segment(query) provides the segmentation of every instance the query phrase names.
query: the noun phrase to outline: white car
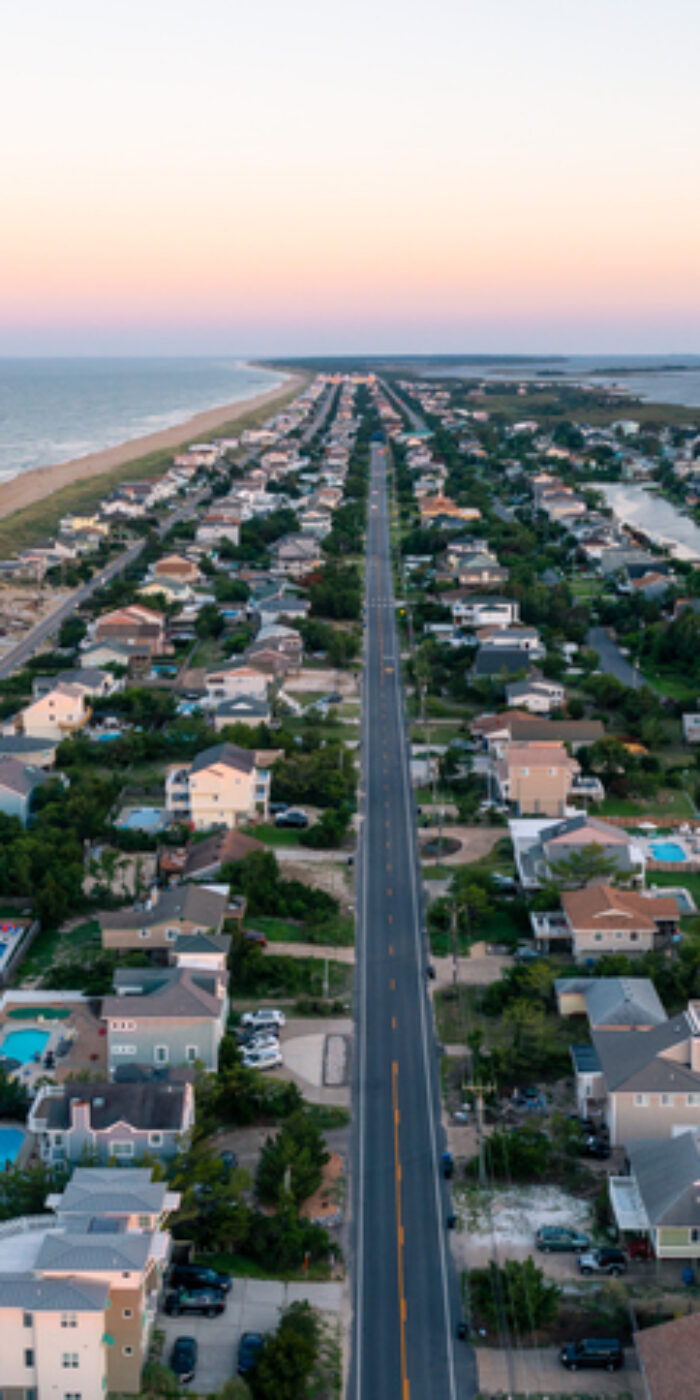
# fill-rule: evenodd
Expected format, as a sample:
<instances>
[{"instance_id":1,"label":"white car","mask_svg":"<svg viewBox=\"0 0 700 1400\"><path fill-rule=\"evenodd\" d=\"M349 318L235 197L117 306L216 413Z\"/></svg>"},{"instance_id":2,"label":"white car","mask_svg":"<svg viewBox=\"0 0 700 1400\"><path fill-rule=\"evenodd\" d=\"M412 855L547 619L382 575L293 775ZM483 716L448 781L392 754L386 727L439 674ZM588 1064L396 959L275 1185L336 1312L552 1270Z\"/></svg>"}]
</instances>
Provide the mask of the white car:
<instances>
[{"instance_id":1,"label":"white car","mask_svg":"<svg viewBox=\"0 0 700 1400\"><path fill-rule=\"evenodd\" d=\"M261 1008L254 1012L244 1013L241 1019L241 1026L253 1027L273 1023L282 1028L286 1023L286 1018L284 1013L278 1010L267 1008Z\"/></svg>"},{"instance_id":2,"label":"white car","mask_svg":"<svg viewBox=\"0 0 700 1400\"><path fill-rule=\"evenodd\" d=\"M243 1053L245 1054L264 1049L279 1049L279 1040L277 1035L272 1033L262 1033L253 1035L243 1048Z\"/></svg>"},{"instance_id":3,"label":"white car","mask_svg":"<svg viewBox=\"0 0 700 1400\"><path fill-rule=\"evenodd\" d=\"M283 1058L279 1048L257 1048L246 1051L242 1057L243 1067L261 1070L273 1069L283 1064Z\"/></svg>"}]
</instances>

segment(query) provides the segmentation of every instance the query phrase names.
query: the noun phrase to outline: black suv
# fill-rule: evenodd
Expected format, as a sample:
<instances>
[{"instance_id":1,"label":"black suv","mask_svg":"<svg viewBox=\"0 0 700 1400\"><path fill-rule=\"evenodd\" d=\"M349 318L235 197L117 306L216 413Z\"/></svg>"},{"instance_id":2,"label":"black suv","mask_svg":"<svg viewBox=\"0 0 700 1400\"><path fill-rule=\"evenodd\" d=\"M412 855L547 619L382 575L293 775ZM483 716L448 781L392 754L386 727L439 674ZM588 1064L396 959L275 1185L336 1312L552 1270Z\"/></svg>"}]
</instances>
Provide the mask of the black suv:
<instances>
[{"instance_id":1,"label":"black suv","mask_svg":"<svg viewBox=\"0 0 700 1400\"><path fill-rule=\"evenodd\" d=\"M616 1339L585 1339L563 1347L560 1353L560 1361L570 1371L589 1368L601 1368L612 1372L624 1366L624 1355L621 1343Z\"/></svg>"},{"instance_id":2,"label":"black suv","mask_svg":"<svg viewBox=\"0 0 700 1400\"><path fill-rule=\"evenodd\" d=\"M603 1273L618 1276L626 1271L627 1261L625 1253L617 1247L607 1246L580 1254L578 1258L579 1269L582 1274Z\"/></svg>"},{"instance_id":3,"label":"black suv","mask_svg":"<svg viewBox=\"0 0 700 1400\"><path fill-rule=\"evenodd\" d=\"M224 1312L226 1308L226 1297L219 1289L195 1288L181 1288L170 1292L166 1297L164 1307L165 1313L170 1316L179 1316L183 1314L197 1314L209 1317L214 1317Z\"/></svg>"},{"instance_id":4,"label":"black suv","mask_svg":"<svg viewBox=\"0 0 700 1400\"><path fill-rule=\"evenodd\" d=\"M232 1280L229 1275L204 1266L175 1264L172 1268L168 1280L169 1286L175 1290L180 1289L205 1288L217 1290L225 1293L229 1292L232 1286Z\"/></svg>"}]
</instances>

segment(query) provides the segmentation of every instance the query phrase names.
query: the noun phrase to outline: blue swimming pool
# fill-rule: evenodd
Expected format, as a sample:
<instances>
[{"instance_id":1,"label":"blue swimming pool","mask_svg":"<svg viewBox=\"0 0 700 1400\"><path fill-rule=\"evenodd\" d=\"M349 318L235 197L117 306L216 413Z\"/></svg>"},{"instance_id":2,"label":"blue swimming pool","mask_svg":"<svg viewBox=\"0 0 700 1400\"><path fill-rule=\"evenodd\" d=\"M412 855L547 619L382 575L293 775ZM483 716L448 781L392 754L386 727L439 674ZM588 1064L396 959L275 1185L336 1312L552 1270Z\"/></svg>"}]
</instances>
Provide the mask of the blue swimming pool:
<instances>
[{"instance_id":1,"label":"blue swimming pool","mask_svg":"<svg viewBox=\"0 0 700 1400\"><path fill-rule=\"evenodd\" d=\"M10 1058L16 1060L23 1065L31 1062L37 1054L42 1055L50 1036L50 1032L33 1028L18 1030L12 1030L5 1037L0 1048L0 1058Z\"/></svg>"},{"instance_id":2,"label":"blue swimming pool","mask_svg":"<svg viewBox=\"0 0 700 1400\"><path fill-rule=\"evenodd\" d=\"M169 818L168 813L161 809L142 807L130 811L121 817L118 823L119 829L134 830L157 831L168 825Z\"/></svg>"},{"instance_id":3,"label":"blue swimming pool","mask_svg":"<svg viewBox=\"0 0 700 1400\"><path fill-rule=\"evenodd\" d=\"M25 1133L19 1128L0 1126L0 1170L4 1170L8 1163L14 1163L17 1157L25 1137Z\"/></svg>"},{"instance_id":4,"label":"blue swimming pool","mask_svg":"<svg viewBox=\"0 0 700 1400\"><path fill-rule=\"evenodd\" d=\"M686 861L687 857L685 851L678 843L671 841L655 841L650 843L650 848L653 858L659 861L680 863Z\"/></svg>"}]
</instances>

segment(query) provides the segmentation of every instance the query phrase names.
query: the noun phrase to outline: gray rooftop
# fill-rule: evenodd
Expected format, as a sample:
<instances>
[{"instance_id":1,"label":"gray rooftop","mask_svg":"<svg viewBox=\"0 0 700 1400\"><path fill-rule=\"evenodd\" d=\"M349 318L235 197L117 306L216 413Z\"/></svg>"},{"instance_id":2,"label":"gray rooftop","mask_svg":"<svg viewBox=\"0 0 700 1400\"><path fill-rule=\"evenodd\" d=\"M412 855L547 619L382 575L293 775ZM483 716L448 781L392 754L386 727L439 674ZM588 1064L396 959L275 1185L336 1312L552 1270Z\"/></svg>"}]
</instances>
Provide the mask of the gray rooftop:
<instances>
[{"instance_id":1,"label":"gray rooftop","mask_svg":"<svg viewBox=\"0 0 700 1400\"><path fill-rule=\"evenodd\" d=\"M150 908L137 909L130 907L120 910L100 913L98 917L101 929L125 929L146 928L178 921L188 921L210 928L218 927L225 913L227 905L226 896L204 889L193 884L187 884L171 887L161 892Z\"/></svg>"},{"instance_id":2,"label":"gray rooftop","mask_svg":"<svg viewBox=\"0 0 700 1400\"><path fill-rule=\"evenodd\" d=\"M123 1017L128 1009L129 1019L140 1020L168 1018L190 1020L219 1019L223 999L216 993L217 981L215 975L188 969L117 969L114 979L115 990L123 994L102 998L102 1018Z\"/></svg>"},{"instance_id":3,"label":"gray rooftop","mask_svg":"<svg viewBox=\"0 0 700 1400\"><path fill-rule=\"evenodd\" d=\"M64 1270L72 1274L82 1270L87 1272L140 1271L146 1266L151 1250L152 1235L147 1233L91 1234L85 1229L47 1234L39 1251L36 1262L37 1269Z\"/></svg>"},{"instance_id":4,"label":"gray rooftop","mask_svg":"<svg viewBox=\"0 0 700 1400\"><path fill-rule=\"evenodd\" d=\"M192 762L190 770L193 774L216 765L222 765L227 766L237 771L248 773L252 772L255 766L254 754L250 751L230 743L223 743L211 747L200 753Z\"/></svg>"},{"instance_id":5,"label":"gray rooftop","mask_svg":"<svg viewBox=\"0 0 700 1400\"><path fill-rule=\"evenodd\" d=\"M694 1132L688 1131L669 1139L641 1140L631 1143L627 1149L631 1167L650 1222L655 1226L686 1227L700 1227L700 1142Z\"/></svg>"},{"instance_id":6,"label":"gray rooftop","mask_svg":"<svg viewBox=\"0 0 700 1400\"><path fill-rule=\"evenodd\" d=\"M668 1020L653 983L647 978L579 978L558 979L554 982L557 995L565 993L579 993L584 996L589 1020L592 1028L616 1027L621 1026L647 1028L664 1024Z\"/></svg>"},{"instance_id":7,"label":"gray rooftop","mask_svg":"<svg viewBox=\"0 0 700 1400\"><path fill-rule=\"evenodd\" d=\"M622 1089L626 1092L700 1092L700 1074L694 1073L689 1066L676 1060L663 1057L663 1052L689 1041L691 1033L686 1014L682 1013L648 1031L596 1030L592 1036L609 1092Z\"/></svg>"},{"instance_id":8,"label":"gray rooftop","mask_svg":"<svg viewBox=\"0 0 700 1400\"><path fill-rule=\"evenodd\" d=\"M162 1210L167 1190L167 1184L152 1180L151 1168L130 1167L127 1172L111 1168L93 1168L77 1167L59 1199L58 1207L61 1217L66 1214L111 1215L149 1214L158 1213Z\"/></svg>"},{"instance_id":9,"label":"gray rooftop","mask_svg":"<svg viewBox=\"0 0 700 1400\"><path fill-rule=\"evenodd\" d=\"M39 1117L48 1129L64 1131L71 1127L73 1103L87 1102L89 1106L89 1120L91 1129L96 1132L105 1131L121 1121L138 1130L179 1131L182 1125L186 1092L186 1084L154 1081L142 1084L136 1093L132 1083L96 1083L70 1081L63 1086L63 1095L46 1095L40 1107Z\"/></svg>"},{"instance_id":10,"label":"gray rooftop","mask_svg":"<svg viewBox=\"0 0 700 1400\"><path fill-rule=\"evenodd\" d=\"M29 1312L52 1311L79 1312L103 1312L109 1296L109 1283L92 1281L77 1282L73 1279L39 1279L28 1273L0 1273L0 1308L14 1308Z\"/></svg>"},{"instance_id":11,"label":"gray rooftop","mask_svg":"<svg viewBox=\"0 0 700 1400\"><path fill-rule=\"evenodd\" d=\"M48 775L41 770L31 765L27 764L8 754L1 754L0 759L0 787L22 797L29 797L35 788L47 781Z\"/></svg>"}]
</instances>

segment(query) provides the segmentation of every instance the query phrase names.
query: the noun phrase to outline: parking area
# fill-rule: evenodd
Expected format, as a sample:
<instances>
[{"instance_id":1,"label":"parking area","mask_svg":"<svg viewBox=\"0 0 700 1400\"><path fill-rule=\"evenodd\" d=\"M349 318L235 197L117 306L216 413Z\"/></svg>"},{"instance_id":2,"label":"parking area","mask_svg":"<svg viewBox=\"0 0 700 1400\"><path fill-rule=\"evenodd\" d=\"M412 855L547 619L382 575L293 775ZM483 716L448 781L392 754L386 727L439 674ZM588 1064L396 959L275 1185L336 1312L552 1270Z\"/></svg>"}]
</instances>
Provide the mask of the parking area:
<instances>
[{"instance_id":1,"label":"parking area","mask_svg":"<svg viewBox=\"0 0 700 1400\"><path fill-rule=\"evenodd\" d=\"M485 1397L519 1394L548 1395L554 1397L559 1395L625 1397L625 1400L644 1400L646 1391L633 1349L626 1350L624 1368L611 1374L599 1369L573 1373L561 1366L558 1347L508 1351L497 1349L477 1348L477 1358L480 1393Z\"/></svg>"},{"instance_id":2,"label":"parking area","mask_svg":"<svg viewBox=\"0 0 700 1400\"><path fill-rule=\"evenodd\" d=\"M204 1394L216 1391L232 1376L236 1374L239 1341L244 1332L272 1332L277 1327L282 1311L294 1301L306 1300L317 1310L332 1317L341 1314L342 1285L338 1283L312 1284L294 1283L286 1284L275 1281L235 1278L227 1300L226 1311L220 1316L212 1319L196 1316L169 1317L160 1313L157 1327L166 1334L162 1360L168 1365L175 1340L182 1336L194 1337L198 1344L198 1360L195 1380L190 1384L194 1394Z\"/></svg>"}]
</instances>

